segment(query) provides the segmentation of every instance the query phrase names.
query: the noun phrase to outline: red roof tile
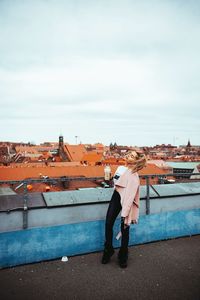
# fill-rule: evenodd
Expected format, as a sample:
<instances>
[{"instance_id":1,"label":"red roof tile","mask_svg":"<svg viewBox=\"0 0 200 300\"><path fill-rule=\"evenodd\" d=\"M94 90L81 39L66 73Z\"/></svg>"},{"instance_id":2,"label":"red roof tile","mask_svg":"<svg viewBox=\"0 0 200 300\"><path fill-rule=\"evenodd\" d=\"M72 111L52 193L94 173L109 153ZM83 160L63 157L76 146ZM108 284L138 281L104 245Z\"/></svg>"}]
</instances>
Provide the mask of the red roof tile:
<instances>
[{"instance_id":1,"label":"red roof tile","mask_svg":"<svg viewBox=\"0 0 200 300\"><path fill-rule=\"evenodd\" d=\"M84 154L81 160L83 163L84 161L91 162L100 162L102 160L103 156L102 154L99 154L95 152L92 152Z\"/></svg>"},{"instance_id":2,"label":"red roof tile","mask_svg":"<svg viewBox=\"0 0 200 300\"><path fill-rule=\"evenodd\" d=\"M23 165L22 163L19 167L16 163L16 165L8 166L9 167L0 166L0 180L22 180L28 178L40 178L40 174L41 175L52 177L71 176L100 177L104 177L104 166L56 166L56 164L49 166L39 166L38 164L34 165L29 164ZM155 174L166 174L166 171L162 170L156 166L151 164L147 164L147 167L138 172L140 175ZM112 174L115 172L118 166L116 165L111 166Z\"/></svg>"},{"instance_id":3,"label":"red roof tile","mask_svg":"<svg viewBox=\"0 0 200 300\"><path fill-rule=\"evenodd\" d=\"M84 145L80 144L81 145L65 145L65 148L64 149L68 156L71 162L72 161L80 162L83 156L84 155L88 152L87 151Z\"/></svg>"}]
</instances>

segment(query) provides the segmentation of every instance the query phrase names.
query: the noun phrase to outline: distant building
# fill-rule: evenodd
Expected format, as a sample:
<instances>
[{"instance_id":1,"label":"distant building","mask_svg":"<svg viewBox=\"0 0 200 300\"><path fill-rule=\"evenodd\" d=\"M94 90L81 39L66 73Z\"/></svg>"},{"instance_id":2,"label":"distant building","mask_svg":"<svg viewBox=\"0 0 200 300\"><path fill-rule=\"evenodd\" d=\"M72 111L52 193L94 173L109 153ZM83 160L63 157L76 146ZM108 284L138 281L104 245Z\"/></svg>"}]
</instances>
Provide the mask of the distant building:
<instances>
[{"instance_id":1,"label":"distant building","mask_svg":"<svg viewBox=\"0 0 200 300\"><path fill-rule=\"evenodd\" d=\"M1 145L0 148L0 163L4 164L8 163L10 158L9 151L9 146L5 145Z\"/></svg>"},{"instance_id":2,"label":"distant building","mask_svg":"<svg viewBox=\"0 0 200 300\"><path fill-rule=\"evenodd\" d=\"M58 154L61 160L64 161L70 161L70 159L65 150L64 139L64 138L61 134L59 137L59 143Z\"/></svg>"},{"instance_id":3,"label":"distant building","mask_svg":"<svg viewBox=\"0 0 200 300\"><path fill-rule=\"evenodd\" d=\"M199 163L195 162L168 162L168 165L172 167L173 171L173 173L174 175L182 173L188 174L187 176L183 175L184 176L178 176L178 178L190 178L191 174L195 171L194 170Z\"/></svg>"},{"instance_id":4,"label":"distant building","mask_svg":"<svg viewBox=\"0 0 200 300\"><path fill-rule=\"evenodd\" d=\"M101 165L102 163L103 155L95 152L92 152L84 154L81 160L81 163L84 165L90 165L92 166L97 165Z\"/></svg>"}]
</instances>

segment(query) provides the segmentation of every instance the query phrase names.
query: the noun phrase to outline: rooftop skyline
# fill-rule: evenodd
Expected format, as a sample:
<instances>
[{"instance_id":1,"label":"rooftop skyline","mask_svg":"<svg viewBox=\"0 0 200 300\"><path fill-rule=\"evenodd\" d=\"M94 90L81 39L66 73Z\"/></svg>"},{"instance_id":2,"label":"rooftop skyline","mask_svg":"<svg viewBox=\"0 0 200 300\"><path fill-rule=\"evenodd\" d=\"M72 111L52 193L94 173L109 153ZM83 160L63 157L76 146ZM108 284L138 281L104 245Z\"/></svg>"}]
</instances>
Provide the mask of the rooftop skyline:
<instances>
[{"instance_id":1,"label":"rooftop skyline","mask_svg":"<svg viewBox=\"0 0 200 300\"><path fill-rule=\"evenodd\" d=\"M200 107L199 94L200 42L198 38L200 31L199 13L200 5L199 1L145 1L90 1L39 0L33 1L0 1L0 59L0 123L1 127L0 140L7 141L32 141L37 144L44 141L57 141L59 134L63 134L66 142L73 144L77 142L88 143L101 142L108 145L112 142L123 145L150 146L163 143L179 145L186 144L189 138L193 145L200 145L200 120L199 115Z\"/></svg>"}]
</instances>

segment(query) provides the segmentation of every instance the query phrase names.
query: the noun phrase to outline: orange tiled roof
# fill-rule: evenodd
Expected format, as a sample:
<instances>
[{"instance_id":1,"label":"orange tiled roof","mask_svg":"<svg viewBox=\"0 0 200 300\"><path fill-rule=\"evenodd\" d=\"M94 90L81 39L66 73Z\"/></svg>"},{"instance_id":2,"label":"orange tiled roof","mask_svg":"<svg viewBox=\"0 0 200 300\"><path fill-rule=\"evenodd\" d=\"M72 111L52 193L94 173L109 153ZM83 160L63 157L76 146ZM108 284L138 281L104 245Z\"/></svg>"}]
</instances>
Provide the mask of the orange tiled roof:
<instances>
[{"instance_id":1,"label":"orange tiled roof","mask_svg":"<svg viewBox=\"0 0 200 300\"><path fill-rule=\"evenodd\" d=\"M83 155L87 153L87 151L84 145L80 144L81 145L65 145L65 149L64 149L66 152L70 160L71 161L75 161L80 162L83 156Z\"/></svg>"},{"instance_id":2,"label":"orange tiled roof","mask_svg":"<svg viewBox=\"0 0 200 300\"><path fill-rule=\"evenodd\" d=\"M39 155L40 154L49 153L50 150L58 149L54 146L27 146L17 145L19 146L15 146L16 153L22 153Z\"/></svg>"},{"instance_id":3,"label":"orange tiled roof","mask_svg":"<svg viewBox=\"0 0 200 300\"><path fill-rule=\"evenodd\" d=\"M103 147L105 146L101 143L95 143L94 146Z\"/></svg>"},{"instance_id":4,"label":"orange tiled roof","mask_svg":"<svg viewBox=\"0 0 200 300\"><path fill-rule=\"evenodd\" d=\"M102 159L103 155L101 154L99 154L95 152L92 152L84 154L81 160L81 161L94 162L100 162Z\"/></svg>"},{"instance_id":5,"label":"orange tiled roof","mask_svg":"<svg viewBox=\"0 0 200 300\"><path fill-rule=\"evenodd\" d=\"M40 174L41 175L52 177L71 176L100 177L104 177L104 166L56 166L56 163L53 167L49 166L40 166L36 165L36 166L29 164L17 166L17 164L8 167L0 166L0 180L23 180L27 178L40 178ZM147 164L147 167L139 171L139 175L156 174L166 174L166 171L162 170L156 166L151 164ZM114 174L118 166L116 165L111 166L112 174Z\"/></svg>"},{"instance_id":6,"label":"orange tiled roof","mask_svg":"<svg viewBox=\"0 0 200 300\"><path fill-rule=\"evenodd\" d=\"M37 154L38 152L37 148L34 146L15 146L15 149L17 153L24 153L24 152Z\"/></svg>"},{"instance_id":7,"label":"orange tiled roof","mask_svg":"<svg viewBox=\"0 0 200 300\"><path fill-rule=\"evenodd\" d=\"M139 171L139 175L149 175L153 174L151 175L158 174L167 174L168 172L168 170L165 170L161 169L157 166L153 164L148 164L147 162L147 166L141 170ZM152 184L158 184L158 177L156 177L152 176L151 178L150 176L149 183ZM140 180L140 184L143 185L147 184L146 183L146 179L142 178Z\"/></svg>"},{"instance_id":8,"label":"orange tiled roof","mask_svg":"<svg viewBox=\"0 0 200 300\"><path fill-rule=\"evenodd\" d=\"M96 177L100 177L104 176L104 167L102 166L86 166L88 167L82 166L57 167L43 166L39 167L41 166L34 167L30 165L24 165L26 166L16 167L0 167L0 180L23 180L27 178L40 178L40 175L49 176L49 177L74 176Z\"/></svg>"},{"instance_id":9,"label":"orange tiled roof","mask_svg":"<svg viewBox=\"0 0 200 300\"><path fill-rule=\"evenodd\" d=\"M102 162L103 164L118 165L123 165L125 164L125 160L123 158L119 158L112 157L108 158L105 158Z\"/></svg>"},{"instance_id":10,"label":"orange tiled roof","mask_svg":"<svg viewBox=\"0 0 200 300\"><path fill-rule=\"evenodd\" d=\"M95 143L93 146L98 150L102 150L103 152L104 148L104 145L101 143Z\"/></svg>"},{"instance_id":11,"label":"orange tiled roof","mask_svg":"<svg viewBox=\"0 0 200 300\"><path fill-rule=\"evenodd\" d=\"M147 163L147 166L141 170L139 172L140 175L158 174L165 174L169 172L166 170L164 170L155 165L156 164L151 164Z\"/></svg>"}]
</instances>

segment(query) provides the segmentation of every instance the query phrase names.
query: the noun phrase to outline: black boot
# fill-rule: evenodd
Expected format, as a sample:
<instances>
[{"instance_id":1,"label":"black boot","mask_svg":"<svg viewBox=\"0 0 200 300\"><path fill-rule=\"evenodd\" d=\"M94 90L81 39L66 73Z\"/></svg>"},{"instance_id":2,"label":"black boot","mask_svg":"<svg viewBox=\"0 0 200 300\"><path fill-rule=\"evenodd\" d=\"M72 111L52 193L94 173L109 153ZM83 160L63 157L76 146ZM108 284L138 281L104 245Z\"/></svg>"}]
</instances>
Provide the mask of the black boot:
<instances>
[{"instance_id":1,"label":"black boot","mask_svg":"<svg viewBox=\"0 0 200 300\"><path fill-rule=\"evenodd\" d=\"M125 268L127 267L128 253L128 249L126 248L120 248L118 255L119 264L121 268Z\"/></svg>"},{"instance_id":2,"label":"black boot","mask_svg":"<svg viewBox=\"0 0 200 300\"><path fill-rule=\"evenodd\" d=\"M105 246L102 258L102 264L107 264L110 260L111 256L114 254L114 250L113 247L107 247Z\"/></svg>"}]
</instances>

